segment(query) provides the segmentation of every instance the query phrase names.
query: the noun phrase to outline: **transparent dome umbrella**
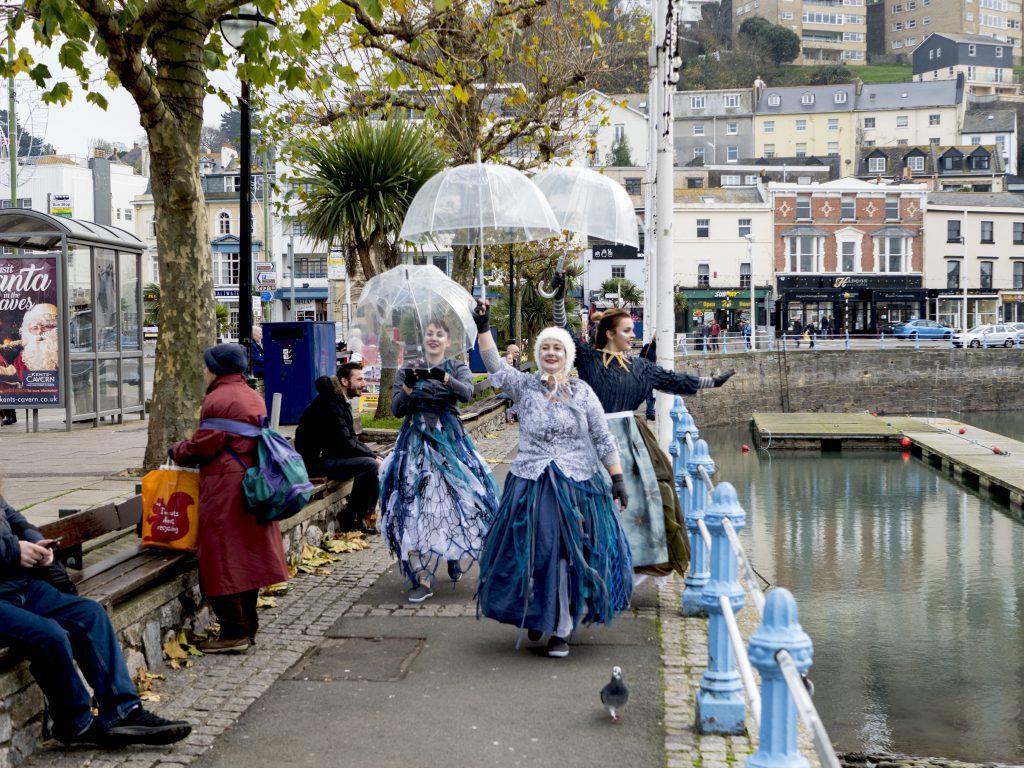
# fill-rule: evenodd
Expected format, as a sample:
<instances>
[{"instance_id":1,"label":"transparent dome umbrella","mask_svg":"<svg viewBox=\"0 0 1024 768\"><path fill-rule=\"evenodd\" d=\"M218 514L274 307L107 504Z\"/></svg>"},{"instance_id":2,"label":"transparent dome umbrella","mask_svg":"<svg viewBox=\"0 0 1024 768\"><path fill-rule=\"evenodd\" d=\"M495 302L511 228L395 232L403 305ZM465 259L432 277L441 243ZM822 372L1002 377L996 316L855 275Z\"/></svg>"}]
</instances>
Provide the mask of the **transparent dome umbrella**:
<instances>
[{"instance_id":1,"label":"transparent dome umbrella","mask_svg":"<svg viewBox=\"0 0 1024 768\"><path fill-rule=\"evenodd\" d=\"M538 240L560 236L561 230L545 197L527 176L510 167L478 161L445 170L429 179L417 193L408 210L399 237L412 242L431 242L444 245L477 246L480 254L478 285L483 286L483 251L485 246Z\"/></svg>"},{"instance_id":2,"label":"transparent dome umbrella","mask_svg":"<svg viewBox=\"0 0 1024 768\"><path fill-rule=\"evenodd\" d=\"M422 361L428 349L424 344L427 327L433 324L447 330L450 345L442 351L445 358L461 354L475 345L477 333L472 314L477 302L468 292L433 265L402 265L375 276L366 282L355 310L354 325L361 331L364 361L372 364L374 357L383 368L400 368L405 361Z\"/></svg>"},{"instance_id":3,"label":"transparent dome umbrella","mask_svg":"<svg viewBox=\"0 0 1024 768\"><path fill-rule=\"evenodd\" d=\"M581 235L635 247L639 246L638 230L634 205L628 194L620 184L604 175L587 168L569 166L548 168L535 174L533 181L547 199L562 230ZM559 259L556 271L561 271L564 261L564 256ZM540 285L540 294L548 297L553 296Z\"/></svg>"}]
</instances>

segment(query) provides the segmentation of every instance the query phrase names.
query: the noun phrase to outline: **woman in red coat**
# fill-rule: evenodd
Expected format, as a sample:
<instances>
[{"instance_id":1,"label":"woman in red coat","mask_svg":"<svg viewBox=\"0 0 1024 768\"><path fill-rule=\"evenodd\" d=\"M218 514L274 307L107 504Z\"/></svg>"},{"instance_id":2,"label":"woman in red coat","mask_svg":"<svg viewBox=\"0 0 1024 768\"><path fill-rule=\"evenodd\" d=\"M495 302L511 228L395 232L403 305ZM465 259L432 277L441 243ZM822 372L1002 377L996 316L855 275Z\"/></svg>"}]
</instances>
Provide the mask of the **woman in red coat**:
<instances>
[{"instance_id":1,"label":"woman in red coat","mask_svg":"<svg viewBox=\"0 0 1024 768\"><path fill-rule=\"evenodd\" d=\"M200 648L207 653L246 651L252 643L258 627L256 603L259 588L287 580L288 576L280 531L277 522L263 524L245 509L242 485L245 468L257 462L257 440L218 430L199 427L191 439L175 443L169 454L178 465L200 467L199 534L198 555L201 587L220 623L220 636L203 641ZM224 343L209 348L203 353L207 388L199 419L224 418L260 425L267 415L263 399L247 385L244 376L247 365L245 349L240 345Z\"/></svg>"}]
</instances>

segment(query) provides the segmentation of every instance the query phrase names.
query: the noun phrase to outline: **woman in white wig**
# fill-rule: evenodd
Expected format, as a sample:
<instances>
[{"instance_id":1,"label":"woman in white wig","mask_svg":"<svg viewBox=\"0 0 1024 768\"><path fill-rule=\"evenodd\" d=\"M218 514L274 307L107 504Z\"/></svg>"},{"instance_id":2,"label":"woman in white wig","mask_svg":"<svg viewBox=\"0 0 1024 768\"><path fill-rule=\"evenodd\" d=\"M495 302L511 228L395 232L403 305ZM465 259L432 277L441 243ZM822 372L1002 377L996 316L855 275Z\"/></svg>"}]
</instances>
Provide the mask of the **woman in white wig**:
<instances>
[{"instance_id":1,"label":"woman in white wig","mask_svg":"<svg viewBox=\"0 0 1024 768\"><path fill-rule=\"evenodd\" d=\"M540 371L534 374L518 371L502 360L489 332L489 307L480 303L476 315L481 355L493 382L516 402L520 423L520 448L508 474L497 516L487 536L480 564L478 607L483 615L527 630L532 642L548 634L547 654L556 658L569 655L568 637L579 623L607 623L628 606L632 589L630 550L613 507L613 498L625 509L628 501L620 466L617 444L608 429L600 403L588 385L571 375L575 347L566 330L550 327L538 334L534 352Z\"/></svg>"}]
</instances>

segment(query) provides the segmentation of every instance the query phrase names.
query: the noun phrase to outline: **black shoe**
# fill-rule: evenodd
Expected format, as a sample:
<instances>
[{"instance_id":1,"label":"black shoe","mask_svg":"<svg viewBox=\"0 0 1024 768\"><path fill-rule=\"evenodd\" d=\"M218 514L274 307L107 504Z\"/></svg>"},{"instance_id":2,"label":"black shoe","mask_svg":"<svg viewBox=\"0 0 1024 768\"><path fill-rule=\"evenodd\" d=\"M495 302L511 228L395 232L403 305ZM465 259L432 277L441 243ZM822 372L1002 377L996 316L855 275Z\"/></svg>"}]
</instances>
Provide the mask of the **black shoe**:
<instances>
[{"instance_id":1,"label":"black shoe","mask_svg":"<svg viewBox=\"0 0 1024 768\"><path fill-rule=\"evenodd\" d=\"M646 420L649 421L655 421L657 417L653 414L647 414L646 416Z\"/></svg>"},{"instance_id":2,"label":"black shoe","mask_svg":"<svg viewBox=\"0 0 1024 768\"><path fill-rule=\"evenodd\" d=\"M454 583L457 583L462 578L463 572L459 560L447 560L447 569L450 580Z\"/></svg>"},{"instance_id":3,"label":"black shoe","mask_svg":"<svg viewBox=\"0 0 1024 768\"><path fill-rule=\"evenodd\" d=\"M528 639L532 642L536 642L540 640L543 636L543 631L535 629L529 629L527 632Z\"/></svg>"},{"instance_id":4,"label":"black shoe","mask_svg":"<svg viewBox=\"0 0 1024 768\"><path fill-rule=\"evenodd\" d=\"M7 426L12 425L17 423L17 417L5 417L0 422L0 426Z\"/></svg>"},{"instance_id":5,"label":"black shoe","mask_svg":"<svg viewBox=\"0 0 1024 768\"><path fill-rule=\"evenodd\" d=\"M550 657L562 658L569 656L569 646L567 641L563 638L552 635L549 639L547 646L547 655Z\"/></svg>"},{"instance_id":6,"label":"black shoe","mask_svg":"<svg viewBox=\"0 0 1024 768\"><path fill-rule=\"evenodd\" d=\"M191 733L192 725L185 720L168 720L152 713L139 706L107 730L110 740L120 745L136 744L157 745L165 745L177 742L185 738Z\"/></svg>"},{"instance_id":7,"label":"black shoe","mask_svg":"<svg viewBox=\"0 0 1024 768\"><path fill-rule=\"evenodd\" d=\"M100 747L109 745L111 742L110 734L97 717L93 719L89 726L81 733L71 736L57 732L55 727L54 737L66 746L87 746Z\"/></svg>"}]
</instances>

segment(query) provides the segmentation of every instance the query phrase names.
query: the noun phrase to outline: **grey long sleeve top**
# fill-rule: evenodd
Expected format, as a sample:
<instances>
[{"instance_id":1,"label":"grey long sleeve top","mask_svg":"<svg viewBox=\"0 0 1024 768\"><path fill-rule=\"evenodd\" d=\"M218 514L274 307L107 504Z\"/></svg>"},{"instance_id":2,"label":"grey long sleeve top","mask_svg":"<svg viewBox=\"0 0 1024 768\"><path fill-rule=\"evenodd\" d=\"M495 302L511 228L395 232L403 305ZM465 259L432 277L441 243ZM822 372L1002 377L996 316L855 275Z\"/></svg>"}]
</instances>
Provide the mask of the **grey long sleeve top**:
<instances>
[{"instance_id":1,"label":"grey long sleeve top","mask_svg":"<svg viewBox=\"0 0 1024 768\"><path fill-rule=\"evenodd\" d=\"M510 470L519 477L531 480L538 478L552 461L566 476L578 481L588 480L598 472L602 463L606 467L619 463L618 443L608 429L603 409L592 389L584 382L575 378L570 379L567 386L571 395L565 399L548 400L549 387L541 381L539 373L524 373L510 366L492 349L482 353L484 363L491 375L490 380L517 403L520 431L519 450Z\"/></svg>"},{"instance_id":2,"label":"grey long sleeve top","mask_svg":"<svg viewBox=\"0 0 1024 768\"><path fill-rule=\"evenodd\" d=\"M468 402L472 400L474 387L472 373L466 364L453 359L447 359L439 366L449 374L449 380L447 384L434 380L418 381L411 395L406 394L403 388L405 368L427 367L421 360L408 362L396 372L393 388L392 411L395 416L403 416L423 410L440 411L446 409L457 413L457 402Z\"/></svg>"}]
</instances>

